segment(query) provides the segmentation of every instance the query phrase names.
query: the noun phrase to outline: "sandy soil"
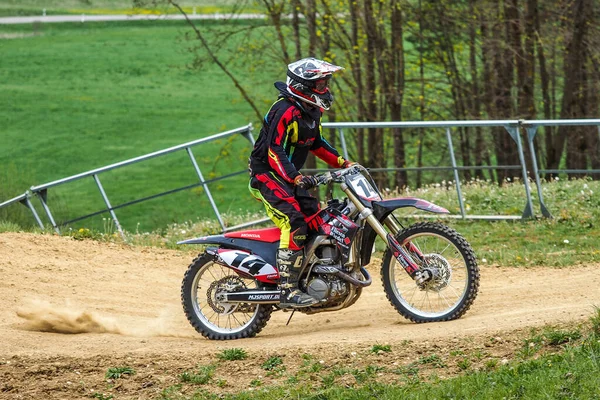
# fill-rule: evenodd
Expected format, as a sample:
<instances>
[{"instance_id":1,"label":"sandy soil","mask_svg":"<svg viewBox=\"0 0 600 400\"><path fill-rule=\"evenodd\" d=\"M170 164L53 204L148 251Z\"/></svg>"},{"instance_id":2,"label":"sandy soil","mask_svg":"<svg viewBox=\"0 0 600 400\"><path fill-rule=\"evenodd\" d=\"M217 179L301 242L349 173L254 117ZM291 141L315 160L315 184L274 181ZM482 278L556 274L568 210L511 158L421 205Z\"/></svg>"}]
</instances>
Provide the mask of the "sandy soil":
<instances>
[{"instance_id":1,"label":"sandy soil","mask_svg":"<svg viewBox=\"0 0 600 400\"><path fill-rule=\"evenodd\" d=\"M426 354L435 353L447 358L447 375L452 373L452 354L483 350L488 358L505 360L518 349L532 327L551 325L571 326L587 319L600 302L600 264L571 267L567 269L535 268L521 269L482 266L479 296L467 314L458 321L429 324L414 324L402 318L386 300L378 276L376 262L370 268L375 280L355 305L344 311L307 316L297 313L287 327L288 313L277 312L257 338L224 342L207 341L191 327L183 314L179 298L181 279L194 253L77 240L49 235L5 233L0 237L0 399L63 399L100 397L100 393L120 398L159 398L162 391L179 383L178 375L201 365L216 364L215 385L207 386L207 390L230 392L247 389L258 379L265 385L281 383L315 359L327 370L336 366L360 367L374 362L391 368L412 362ZM273 354L282 357L287 368L285 374L267 376L261 365ZM223 349L244 348L250 357L243 361L218 361L217 356ZM127 379L107 380L104 375L109 367L131 366L137 373ZM393 352L376 354L369 351L374 344L389 344ZM182 387L180 392L193 393L194 388ZM47 332L53 329L64 333Z\"/></svg>"}]
</instances>

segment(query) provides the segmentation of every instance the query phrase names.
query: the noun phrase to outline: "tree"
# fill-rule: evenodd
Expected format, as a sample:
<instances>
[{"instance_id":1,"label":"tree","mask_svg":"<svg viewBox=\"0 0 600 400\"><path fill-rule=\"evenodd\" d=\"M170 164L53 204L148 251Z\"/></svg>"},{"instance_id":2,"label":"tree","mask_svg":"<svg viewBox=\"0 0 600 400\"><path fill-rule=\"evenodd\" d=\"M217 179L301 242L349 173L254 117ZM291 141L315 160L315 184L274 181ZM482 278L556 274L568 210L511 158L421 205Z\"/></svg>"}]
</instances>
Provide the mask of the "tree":
<instances>
[{"instance_id":1,"label":"tree","mask_svg":"<svg viewBox=\"0 0 600 400\"><path fill-rule=\"evenodd\" d=\"M259 30L261 34L253 36L249 51L240 50L228 59L233 63L246 59L255 64L268 57L270 62L260 65L279 74L285 64L302 57L316 56L346 67L347 71L334 80L335 105L326 117L350 121L373 121L415 119L465 120L492 119L581 118L597 116L599 109L600 55L599 4L593 0L529 0L522 2L515 0L421 0L417 2L405 0L358 0L335 2L328 0L261 0L254 4L264 10L265 22L244 29L232 28L211 44L195 23L188 21L207 58L220 65L258 116L262 114L243 83L253 80L250 76L239 77L219 53L224 41L243 34L248 41L252 30ZM408 159L416 159L419 166L427 159L430 166L433 159L443 162L445 148L423 131L419 132L416 140L404 130L357 129L351 144L351 157L370 168L406 167ZM546 128L539 136L544 142L534 142L540 168L556 169L563 159L569 168L600 168L598 132L595 127L581 128L563 127L559 129ZM520 164L516 146L502 127L486 136L483 129L458 129L458 157L462 164L480 167L462 172L465 180L475 176L485 178L483 167ZM403 187L409 184L407 173L400 170L393 175L375 174L380 186ZM495 179L500 183L521 175L516 169L498 169ZM180 10L175 0L166 0ZM417 185L421 184L422 175L418 174Z\"/></svg>"},{"instance_id":2,"label":"tree","mask_svg":"<svg viewBox=\"0 0 600 400\"><path fill-rule=\"evenodd\" d=\"M561 118L584 118L597 113L598 109L597 85L597 74L594 78L593 62L590 58L591 54L589 35L589 15L595 15L592 0L574 0L570 5L567 14L567 18L571 25L568 31L569 36L564 58L565 80L561 113ZM577 127L561 126L556 137L554 148L562 153L562 149L566 141L566 165L568 169L587 169L588 160L597 157L597 130L593 127ZM552 159L550 168L557 168L559 159ZM578 174L570 174L571 177Z\"/></svg>"}]
</instances>

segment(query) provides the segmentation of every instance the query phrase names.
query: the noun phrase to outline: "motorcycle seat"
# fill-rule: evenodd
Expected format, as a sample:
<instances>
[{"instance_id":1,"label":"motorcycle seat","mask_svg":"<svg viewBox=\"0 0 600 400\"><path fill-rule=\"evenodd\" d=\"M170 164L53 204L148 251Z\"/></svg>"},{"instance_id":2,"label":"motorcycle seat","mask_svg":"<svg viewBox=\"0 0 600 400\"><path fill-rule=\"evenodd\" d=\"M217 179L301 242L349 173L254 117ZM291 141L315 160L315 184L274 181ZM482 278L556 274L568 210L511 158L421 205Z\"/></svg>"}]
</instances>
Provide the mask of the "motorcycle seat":
<instances>
[{"instance_id":1,"label":"motorcycle seat","mask_svg":"<svg viewBox=\"0 0 600 400\"><path fill-rule=\"evenodd\" d=\"M273 243L279 241L281 233L280 229L276 227L272 227L270 228L266 228L254 230L248 230L232 232L224 234L225 237L230 238L235 238L258 241L268 243Z\"/></svg>"}]
</instances>

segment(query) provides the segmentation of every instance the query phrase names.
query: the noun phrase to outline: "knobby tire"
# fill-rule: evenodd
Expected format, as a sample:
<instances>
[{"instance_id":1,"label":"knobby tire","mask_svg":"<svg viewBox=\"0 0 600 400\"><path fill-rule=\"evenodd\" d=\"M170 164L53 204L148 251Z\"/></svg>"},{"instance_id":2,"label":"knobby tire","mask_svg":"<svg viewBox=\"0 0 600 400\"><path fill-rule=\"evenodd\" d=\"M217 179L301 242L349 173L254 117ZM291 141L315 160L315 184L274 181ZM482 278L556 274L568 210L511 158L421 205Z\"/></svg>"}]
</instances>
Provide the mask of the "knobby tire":
<instances>
[{"instance_id":1,"label":"knobby tire","mask_svg":"<svg viewBox=\"0 0 600 400\"><path fill-rule=\"evenodd\" d=\"M214 257L205 253L198 256L189 266L184 276L181 288L181 298L184 311L188 320L195 330L207 338L213 340L229 340L254 337L265 327L271 316L273 309L270 304L257 304L255 312L247 326L236 332L227 333L218 331L214 329L201 320L194 306L194 282L197 274L202 273L204 269L209 267L209 264L215 262Z\"/></svg>"},{"instance_id":2,"label":"knobby tire","mask_svg":"<svg viewBox=\"0 0 600 400\"><path fill-rule=\"evenodd\" d=\"M475 254L469 243L455 230L440 223L425 222L415 224L400 232L396 237L400 244L413 237L417 239L421 236L441 237L453 245L458 251L465 265L467 280L464 291L458 300L444 312L432 313L422 310L410 304L408 300L404 298L404 293L399 293L398 289L392 278L394 265L401 268L396 260L388 249L384 254L381 271L381 276L386 296L395 309L404 317L416 323L447 321L457 319L464 315L470 307L477 296L479 285L480 276ZM403 270L399 273L407 274ZM408 308L403 302L408 304Z\"/></svg>"}]
</instances>

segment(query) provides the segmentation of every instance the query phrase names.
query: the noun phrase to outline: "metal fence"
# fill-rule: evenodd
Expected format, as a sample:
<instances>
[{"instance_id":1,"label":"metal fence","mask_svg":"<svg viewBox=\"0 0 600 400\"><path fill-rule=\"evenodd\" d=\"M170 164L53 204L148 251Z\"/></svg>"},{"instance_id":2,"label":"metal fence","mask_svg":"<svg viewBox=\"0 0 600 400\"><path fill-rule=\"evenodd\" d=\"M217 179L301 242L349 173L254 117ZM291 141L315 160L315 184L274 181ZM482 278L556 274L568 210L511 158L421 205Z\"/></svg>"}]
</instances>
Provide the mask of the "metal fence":
<instances>
[{"instance_id":1,"label":"metal fence","mask_svg":"<svg viewBox=\"0 0 600 400\"><path fill-rule=\"evenodd\" d=\"M152 199L201 186L206 194L217 219L223 231L239 229L251 225L256 222L230 227L226 227L208 186L208 184L233 177L247 172L247 169L232 172L216 178L207 180L204 177L193 153L192 148L213 141L237 135L242 136L254 144L254 139L252 135L252 124L179 145L85 172L54 181L32 187L23 194L0 204L0 208L19 202L27 207L32 213L40 228L46 228L30 199L34 196L38 198L50 223L56 232L60 233L59 225L63 226L87 218L101 214L108 211L118 231L124 237L123 230L115 212L115 210ZM192 166L198 178L199 182L117 205L113 206L103 187L99 175L108 171L117 169L173 153L179 151L185 151L189 157ZM52 213L47 201L48 189L90 177L92 177L107 208L57 224Z\"/></svg>"},{"instance_id":2,"label":"metal fence","mask_svg":"<svg viewBox=\"0 0 600 400\"><path fill-rule=\"evenodd\" d=\"M336 130L340 143L339 148L345 158L349 159L349 147L347 143L348 130L366 128L393 128L406 129L419 128L439 130L444 137L447 144L450 165L414 167L407 168L399 167L377 169L373 171L419 171L436 170L451 171L453 175L460 212L459 218L467 219L517 219L534 217L532 197L520 131L524 128L527 133L528 145L541 212L544 217L552 217L544 202L540 178L540 174L555 173L600 173L600 170L570 170L566 169L548 170L539 170L534 143L538 127L543 126L597 126L600 139L600 119L588 120L543 120L457 121L421 122L346 122L324 123L323 128ZM228 227L224 222L218 207L211 194L208 184L246 173L246 169L229 173L213 179L205 180L191 148L216 140L237 135L241 135L253 144L252 123L245 126L113 164L40 185L33 186L24 193L0 204L0 208L19 202L28 208L41 228L46 228L30 199L34 196L38 198L53 229L60 234L60 227L87 218L104 213L109 212L118 231L123 235L123 230L116 215L115 210L152 199L201 186L204 190L223 232L235 230L254 225L269 220L267 218ZM102 185L99 175L105 172L166 155L179 151L185 151L189 157L199 182L113 206ZM525 206L522 215L468 215L465 210L459 173L464 170L489 169L502 169L500 168L519 170L523 180ZM517 150L519 161L519 165L464 166L457 163L453 143L453 129L462 127L502 127L510 136ZM93 179L106 206L104 209L57 224L47 202L48 189L71 182L89 177Z\"/></svg>"},{"instance_id":3,"label":"metal fence","mask_svg":"<svg viewBox=\"0 0 600 400\"><path fill-rule=\"evenodd\" d=\"M540 179L540 175L545 174L573 173L586 174L600 173L599 169L557 169L553 170L549 169L539 169L537 163L537 158L534 144L534 140L536 136L538 127L561 126L597 126L599 142L600 142L600 119L593 119L585 120L579 119L575 120L540 120L520 121L521 128L526 129L529 149L532 156L532 165L541 211L543 216L550 218L552 217L544 202ZM595 150L600 153L600 148Z\"/></svg>"},{"instance_id":4,"label":"metal fence","mask_svg":"<svg viewBox=\"0 0 600 400\"><path fill-rule=\"evenodd\" d=\"M528 185L524 185L526 205L522 216L491 215L467 215L463 198L459 174L460 170L473 169L520 169L525 183L527 180L527 172L519 130L520 120L489 120L487 121L442 121L420 122L363 122L359 123L353 122L324 123L322 127L336 129L338 133L344 157L349 158L347 142L345 136L344 129L381 128L389 129L393 128L406 129L422 128L429 129L442 129L448 147L449 157L451 165L447 166L433 166L405 168L399 167L379 169L371 169L371 171L410 171L443 170L452 171L455 183L461 218L480 219L511 219L528 218L533 216L532 209L533 209L530 189ZM458 166L452 136L452 129L461 127L500 127L505 129L515 143L520 161L520 165L472 166Z\"/></svg>"},{"instance_id":5,"label":"metal fence","mask_svg":"<svg viewBox=\"0 0 600 400\"><path fill-rule=\"evenodd\" d=\"M460 218L479 219L522 219L534 217L531 191L528 182L528 175L520 132L523 128L527 133L528 146L537 192L541 212L544 217L553 218L544 202L540 176L544 174L574 173L581 174L589 174L600 173L599 169L538 169L537 156L534 143L538 127L559 126L597 126L600 144L600 119L574 119L572 120L510 120L466 121L396 122L346 122L324 123L323 128L337 129L344 157L349 158L344 129L371 128L393 128L408 129L413 128L444 129L448 148L451 165L447 166L412 168L385 168L384 171L410 171L438 169L443 170L449 170L453 171L460 211ZM459 171L464 170L491 169L520 169L522 176L526 202L522 216L478 215L466 215L463 199ZM491 166L458 166L452 140L452 129L461 127L503 127L515 143L519 159L519 165ZM595 150L600 154L600 148Z\"/></svg>"}]
</instances>

